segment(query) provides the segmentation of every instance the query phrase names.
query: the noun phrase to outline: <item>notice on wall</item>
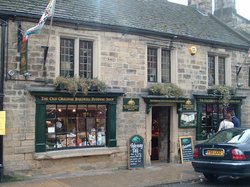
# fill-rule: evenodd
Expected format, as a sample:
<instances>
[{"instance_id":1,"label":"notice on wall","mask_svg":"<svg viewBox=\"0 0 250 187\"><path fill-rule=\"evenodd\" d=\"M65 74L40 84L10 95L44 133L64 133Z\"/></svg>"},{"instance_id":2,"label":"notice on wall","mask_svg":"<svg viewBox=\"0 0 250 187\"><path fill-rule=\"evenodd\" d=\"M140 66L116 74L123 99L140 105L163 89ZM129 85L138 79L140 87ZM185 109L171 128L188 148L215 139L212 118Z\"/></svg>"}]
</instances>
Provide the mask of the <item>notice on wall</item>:
<instances>
[{"instance_id":1,"label":"notice on wall","mask_svg":"<svg viewBox=\"0 0 250 187\"><path fill-rule=\"evenodd\" d=\"M191 162L193 158L193 149L192 136L183 136L179 137L180 148L181 158L182 163L187 162Z\"/></svg>"},{"instance_id":2,"label":"notice on wall","mask_svg":"<svg viewBox=\"0 0 250 187\"><path fill-rule=\"evenodd\" d=\"M140 168L144 167L144 141L142 137L138 135L135 135L131 137L129 143L129 169Z\"/></svg>"},{"instance_id":3,"label":"notice on wall","mask_svg":"<svg viewBox=\"0 0 250 187\"><path fill-rule=\"evenodd\" d=\"M4 111L0 111L0 135L5 135L5 131L6 121L6 112Z\"/></svg>"}]
</instances>

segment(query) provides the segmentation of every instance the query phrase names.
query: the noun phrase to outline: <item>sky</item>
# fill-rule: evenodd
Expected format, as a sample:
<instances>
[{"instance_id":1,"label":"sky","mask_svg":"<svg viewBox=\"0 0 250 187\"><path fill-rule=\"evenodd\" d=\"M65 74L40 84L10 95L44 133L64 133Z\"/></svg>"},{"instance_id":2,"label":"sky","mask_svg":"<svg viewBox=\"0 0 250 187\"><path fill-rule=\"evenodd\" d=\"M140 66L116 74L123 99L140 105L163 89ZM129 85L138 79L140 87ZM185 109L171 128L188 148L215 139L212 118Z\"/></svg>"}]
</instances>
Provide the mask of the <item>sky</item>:
<instances>
[{"instance_id":1,"label":"sky","mask_svg":"<svg viewBox=\"0 0 250 187\"><path fill-rule=\"evenodd\" d=\"M236 9L238 14L248 19L249 21L250 19L250 1L248 0L236 0ZM167 1L172 2L180 4L187 5L188 0L169 0Z\"/></svg>"}]
</instances>

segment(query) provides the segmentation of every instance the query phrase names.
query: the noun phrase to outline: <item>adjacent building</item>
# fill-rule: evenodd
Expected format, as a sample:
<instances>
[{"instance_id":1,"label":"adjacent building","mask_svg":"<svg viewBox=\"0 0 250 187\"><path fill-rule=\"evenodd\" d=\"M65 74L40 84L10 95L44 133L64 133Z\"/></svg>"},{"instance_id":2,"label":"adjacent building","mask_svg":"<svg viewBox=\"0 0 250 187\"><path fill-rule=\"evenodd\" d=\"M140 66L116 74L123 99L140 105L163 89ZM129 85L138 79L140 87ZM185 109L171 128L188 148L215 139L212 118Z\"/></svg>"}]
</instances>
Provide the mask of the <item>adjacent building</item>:
<instances>
[{"instance_id":1,"label":"adjacent building","mask_svg":"<svg viewBox=\"0 0 250 187\"><path fill-rule=\"evenodd\" d=\"M23 31L36 25L47 5L47 0L32 1L28 4L24 1L14 1L1 0L0 6L1 52L2 89L3 109L6 113L6 132L3 136L3 163L6 172L26 171L35 174L77 171L81 170L88 171L111 168L127 168L129 164L131 136L137 135L143 139L143 166L151 165L156 160L168 163L181 163L179 138L185 136L191 137L194 143L207 138L216 132L225 110L233 109L241 122L241 126L248 126L250 121L249 113L250 109L250 66L248 54L250 43L243 35L228 26L211 14L200 11L193 7L171 3L165 0L107 0L103 1L89 0L67 1L57 0L53 19L49 18L39 34L30 35L27 41L23 42ZM104 92L89 88L87 94L79 88L70 91L56 87L54 82L58 76L68 78L72 87L80 78L91 82L100 80L108 86ZM228 85L235 91L226 101L212 89L214 85ZM152 87L160 89L160 85L176 86L184 91L180 96L171 90L167 93L152 92Z\"/></svg>"}]
</instances>

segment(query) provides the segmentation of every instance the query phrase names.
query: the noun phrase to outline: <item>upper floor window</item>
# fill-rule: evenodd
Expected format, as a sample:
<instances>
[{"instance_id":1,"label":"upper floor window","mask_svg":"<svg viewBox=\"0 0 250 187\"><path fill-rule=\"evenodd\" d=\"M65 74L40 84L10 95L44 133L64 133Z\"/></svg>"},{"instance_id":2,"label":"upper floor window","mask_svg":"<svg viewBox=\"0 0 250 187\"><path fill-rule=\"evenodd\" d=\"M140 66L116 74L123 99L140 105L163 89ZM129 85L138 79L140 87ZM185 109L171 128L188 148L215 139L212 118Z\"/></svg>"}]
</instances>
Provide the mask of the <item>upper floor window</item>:
<instances>
[{"instance_id":1,"label":"upper floor window","mask_svg":"<svg viewBox=\"0 0 250 187\"><path fill-rule=\"evenodd\" d=\"M81 40L75 39L61 38L60 41L60 76L68 76L72 77L75 75L79 75L80 77L89 78L93 78L93 42L91 41Z\"/></svg>"},{"instance_id":2,"label":"upper floor window","mask_svg":"<svg viewBox=\"0 0 250 187\"><path fill-rule=\"evenodd\" d=\"M148 47L147 56L147 62L148 66L147 73L148 71L147 78L148 82L158 82L167 83L171 82L171 71L170 54L170 50L166 49L159 48L153 47Z\"/></svg>"},{"instance_id":3,"label":"upper floor window","mask_svg":"<svg viewBox=\"0 0 250 187\"><path fill-rule=\"evenodd\" d=\"M225 74L226 68L225 57L221 57L213 55L209 55L208 58L208 86L212 86L216 84L225 85L226 83Z\"/></svg>"}]
</instances>

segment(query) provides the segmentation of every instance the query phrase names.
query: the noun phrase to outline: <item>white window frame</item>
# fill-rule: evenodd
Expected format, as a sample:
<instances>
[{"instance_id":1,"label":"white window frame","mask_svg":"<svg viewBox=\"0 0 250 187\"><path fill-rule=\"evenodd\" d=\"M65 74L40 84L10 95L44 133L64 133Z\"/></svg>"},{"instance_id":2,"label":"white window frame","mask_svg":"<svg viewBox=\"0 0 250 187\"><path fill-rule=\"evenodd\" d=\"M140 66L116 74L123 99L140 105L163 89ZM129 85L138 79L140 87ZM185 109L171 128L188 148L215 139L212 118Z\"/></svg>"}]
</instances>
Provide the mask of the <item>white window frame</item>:
<instances>
[{"instance_id":1,"label":"white window frame","mask_svg":"<svg viewBox=\"0 0 250 187\"><path fill-rule=\"evenodd\" d=\"M57 53L56 62L56 66L55 71L56 76L59 76L60 74L60 39L62 38L69 39L73 39L74 41L74 50L75 48L74 55L74 74L75 76L79 76L79 42L80 40L89 41L93 42L93 78L95 78L99 76L99 50L99 41L100 41L98 37L93 37L82 35L77 36L73 36L68 34L63 33L59 33L57 37L57 44L56 55Z\"/></svg>"},{"instance_id":2,"label":"white window frame","mask_svg":"<svg viewBox=\"0 0 250 187\"><path fill-rule=\"evenodd\" d=\"M167 48L168 47L164 47L152 45L147 45L146 50L146 66L147 64L146 73L146 78L147 82L151 84L158 83L162 83L162 74L161 70L162 54L162 50L167 49ZM157 78L156 82L149 82L148 79L148 61L147 59L148 55L148 48L156 48L157 50L157 70L156 75L157 73ZM172 62L173 62L173 58L172 51L171 49L168 49L170 52L170 81L172 84L173 80L173 70L174 66Z\"/></svg>"},{"instance_id":3,"label":"white window frame","mask_svg":"<svg viewBox=\"0 0 250 187\"><path fill-rule=\"evenodd\" d=\"M221 57L225 58L225 85L226 85L230 86L232 81L231 78L231 62L228 56L229 55L221 54L208 53L207 56L207 86L208 84L208 76L209 74L208 69L209 71L208 64L208 56L214 56L215 58L215 85L218 85L219 83L219 57Z\"/></svg>"}]
</instances>

